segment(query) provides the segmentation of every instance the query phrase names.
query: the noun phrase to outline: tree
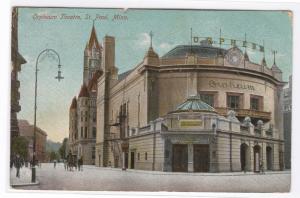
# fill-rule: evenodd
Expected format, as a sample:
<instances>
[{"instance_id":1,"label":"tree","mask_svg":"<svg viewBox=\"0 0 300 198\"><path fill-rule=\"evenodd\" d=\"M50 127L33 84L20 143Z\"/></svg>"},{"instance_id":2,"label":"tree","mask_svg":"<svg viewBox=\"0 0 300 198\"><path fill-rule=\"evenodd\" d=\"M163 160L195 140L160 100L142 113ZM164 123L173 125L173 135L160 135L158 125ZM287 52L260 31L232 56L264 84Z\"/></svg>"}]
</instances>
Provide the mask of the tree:
<instances>
[{"instance_id":1,"label":"tree","mask_svg":"<svg viewBox=\"0 0 300 198\"><path fill-rule=\"evenodd\" d=\"M18 154L24 159L26 160L28 157L28 144L29 144L28 140L24 137L20 136L16 137L13 137L11 147L11 152L13 155Z\"/></svg>"},{"instance_id":2,"label":"tree","mask_svg":"<svg viewBox=\"0 0 300 198\"><path fill-rule=\"evenodd\" d=\"M54 152L56 151L51 151L49 155L50 157L50 161L57 160L58 160L58 153Z\"/></svg>"},{"instance_id":3,"label":"tree","mask_svg":"<svg viewBox=\"0 0 300 198\"><path fill-rule=\"evenodd\" d=\"M59 149L59 153L62 159L66 159L66 152L67 146L68 138L64 138L63 141L62 145Z\"/></svg>"}]
</instances>

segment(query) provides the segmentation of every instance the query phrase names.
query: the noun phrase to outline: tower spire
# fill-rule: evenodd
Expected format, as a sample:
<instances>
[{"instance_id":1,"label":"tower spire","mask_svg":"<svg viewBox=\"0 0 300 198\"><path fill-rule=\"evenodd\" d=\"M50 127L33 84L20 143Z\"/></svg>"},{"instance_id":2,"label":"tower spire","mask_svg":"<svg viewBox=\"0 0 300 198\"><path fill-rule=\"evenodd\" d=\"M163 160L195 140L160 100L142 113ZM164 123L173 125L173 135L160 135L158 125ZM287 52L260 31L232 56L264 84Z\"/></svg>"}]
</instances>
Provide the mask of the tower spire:
<instances>
[{"instance_id":1,"label":"tower spire","mask_svg":"<svg viewBox=\"0 0 300 198\"><path fill-rule=\"evenodd\" d=\"M265 49L264 51L265 43L263 39L263 56L265 60Z\"/></svg>"},{"instance_id":2,"label":"tower spire","mask_svg":"<svg viewBox=\"0 0 300 198\"><path fill-rule=\"evenodd\" d=\"M93 20L93 24L92 29L89 40L88 45L90 49L92 48L95 43L96 47L96 48L100 49L100 46L97 38L95 26L95 20Z\"/></svg>"},{"instance_id":3,"label":"tower spire","mask_svg":"<svg viewBox=\"0 0 300 198\"><path fill-rule=\"evenodd\" d=\"M277 51L276 50L272 50L273 56L273 65L276 65L276 57Z\"/></svg>"},{"instance_id":4,"label":"tower spire","mask_svg":"<svg viewBox=\"0 0 300 198\"><path fill-rule=\"evenodd\" d=\"M152 44L153 34L152 29L149 34L150 38L150 48L152 48Z\"/></svg>"},{"instance_id":5,"label":"tower spire","mask_svg":"<svg viewBox=\"0 0 300 198\"><path fill-rule=\"evenodd\" d=\"M222 31L220 27L219 34L219 43L221 49L222 41Z\"/></svg>"},{"instance_id":6,"label":"tower spire","mask_svg":"<svg viewBox=\"0 0 300 198\"><path fill-rule=\"evenodd\" d=\"M265 52L264 47L265 49L265 43L263 39L263 44L264 45L260 46L260 52L264 53L263 54L263 58L261 64L263 66L267 66L266 60L265 57Z\"/></svg>"},{"instance_id":7,"label":"tower spire","mask_svg":"<svg viewBox=\"0 0 300 198\"><path fill-rule=\"evenodd\" d=\"M244 50L245 48L244 57L244 67L246 67L246 61L249 61L249 57L247 53L247 36L245 32L245 38L243 44Z\"/></svg>"},{"instance_id":8,"label":"tower spire","mask_svg":"<svg viewBox=\"0 0 300 198\"><path fill-rule=\"evenodd\" d=\"M243 46L245 50L245 54L247 51L247 34L245 32L245 38L244 39Z\"/></svg>"}]
</instances>

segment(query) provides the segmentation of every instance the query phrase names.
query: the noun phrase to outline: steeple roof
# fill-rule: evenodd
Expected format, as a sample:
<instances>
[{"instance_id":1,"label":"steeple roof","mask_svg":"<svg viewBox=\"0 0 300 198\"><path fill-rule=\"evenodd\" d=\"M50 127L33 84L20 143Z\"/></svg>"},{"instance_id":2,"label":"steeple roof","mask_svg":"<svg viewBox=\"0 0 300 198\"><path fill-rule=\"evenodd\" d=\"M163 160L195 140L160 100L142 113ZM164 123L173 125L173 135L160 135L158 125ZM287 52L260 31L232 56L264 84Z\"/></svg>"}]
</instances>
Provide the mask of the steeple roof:
<instances>
[{"instance_id":1,"label":"steeple roof","mask_svg":"<svg viewBox=\"0 0 300 198\"><path fill-rule=\"evenodd\" d=\"M158 54L153 50L152 46L151 45L145 55L145 57L152 57L159 58Z\"/></svg>"},{"instance_id":2,"label":"steeple roof","mask_svg":"<svg viewBox=\"0 0 300 198\"><path fill-rule=\"evenodd\" d=\"M87 45L88 48L91 49L92 49L92 48L94 45L95 44L97 49L101 49L100 45L97 38L96 31L94 25L93 25L89 40L88 44Z\"/></svg>"},{"instance_id":3,"label":"steeple roof","mask_svg":"<svg viewBox=\"0 0 300 198\"><path fill-rule=\"evenodd\" d=\"M98 78L104 73L100 70L98 70L95 72L94 73L92 77L89 82L87 87L90 92L97 83Z\"/></svg>"},{"instance_id":4,"label":"steeple roof","mask_svg":"<svg viewBox=\"0 0 300 198\"><path fill-rule=\"evenodd\" d=\"M70 108L71 109L76 109L77 107L77 101L76 96L75 96L72 101Z\"/></svg>"},{"instance_id":5,"label":"steeple roof","mask_svg":"<svg viewBox=\"0 0 300 198\"><path fill-rule=\"evenodd\" d=\"M85 82L81 87L81 88L78 98L83 97L89 97L89 95L87 87L85 84Z\"/></svg>"}]
</instances>

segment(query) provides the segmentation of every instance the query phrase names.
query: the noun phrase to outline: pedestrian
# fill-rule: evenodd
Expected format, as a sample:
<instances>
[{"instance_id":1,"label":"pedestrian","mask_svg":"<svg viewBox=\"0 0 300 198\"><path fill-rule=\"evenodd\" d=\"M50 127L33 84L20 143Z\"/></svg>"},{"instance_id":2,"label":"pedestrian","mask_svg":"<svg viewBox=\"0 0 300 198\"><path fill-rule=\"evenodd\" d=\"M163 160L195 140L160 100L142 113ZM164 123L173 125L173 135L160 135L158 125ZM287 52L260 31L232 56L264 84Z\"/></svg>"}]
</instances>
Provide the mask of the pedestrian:
<instances>
[{"instance_id":1,"label":"pedestrian","mask_svg":"<svg viewBox=\"0 0 300 198\"><path fill-rule=\"evenodd\" d=\"M13 168L15 159L15 157L11 156L10 161L10 168Z\"/></svg>"},{"instance_id":2,"label":"pedestrian","mask_svg":"<svg viewBox=\"0 0 300 198\"><path fill-rule=\"evenodd\" d=\"M260 161L260 173L264 174L264 168L263 161Z\"/></svg>"},{"instance_id":3,"label":"pedestrian","mask_svg":"<svg viewBox=\"0 0 300 198\"><path fill-rule=\"evenodd\" d=\"M65 171L67 168L67 166L66 159L63 159L64 167Z\"/></svg>"},{"instance_id":4,"label":"pedestrian","mask_svg":"<svg viewBox=\"0 0 300 198\"><path fill-rule=\"evenodd\" d=\"M67 167L69 171L72 171L72 163L71 165L72 161L72 155L70 150L67 157Z\"/></svg>"},{"instance_id":5,"label":"pedestrian","mask_svg":"<svg viewBox=\"0 0 300 198\"><path fill-rule=\"evenodd\" d=\"M78 172L79 171L80 171L81 166L80 161L80 157L77 161Z\"/></svg>"},{"instance_id":6,"label":"pedestrian","mask_svg":"<svg viewBox=\"0 0 300 198\"><path fill-rule=\"evenodd\" d=\"M54 162L54 168L56 168L56 160L52 161Z\"/></svg>"},{"instance_id":7,"label":"pedestrian","mask_svg":"<svg viewBox=\"0 0 300 198\"><path fill-rule=\"evenodd\" d=\"M15 163L16 173L16 177L20 178L20 169L22 165L21 158L19 155L20 154L17 154L15 160L14 165Z\"/></svg>"},{"instance_id":8,"label":"pedestrian","mask_svg":"<svg viewBox=\"0 0 300 198\"><path fill-rule=\"evenodd\" d=\"M79 166L81 171L83 171L83 157L81 156L79 160Z\"/></svg>"}]
</instances>

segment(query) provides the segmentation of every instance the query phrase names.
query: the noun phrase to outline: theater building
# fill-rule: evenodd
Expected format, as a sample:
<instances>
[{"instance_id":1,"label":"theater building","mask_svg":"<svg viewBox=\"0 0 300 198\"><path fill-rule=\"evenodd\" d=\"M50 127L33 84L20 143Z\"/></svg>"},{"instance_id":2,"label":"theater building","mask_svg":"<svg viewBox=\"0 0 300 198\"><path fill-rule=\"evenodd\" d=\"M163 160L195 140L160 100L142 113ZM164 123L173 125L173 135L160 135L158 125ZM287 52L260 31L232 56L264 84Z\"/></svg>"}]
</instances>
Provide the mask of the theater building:
<instances>
[{"instance_id":1,"label":"theater building","mask_svg":"<svg viewBox=\"0 0 300 198\"><path fill-rule=\"evenodd\" d=\"M92 77L84 82L78 98L74 98L70 111L70 149L79 156L82 148L86 145L86 155L92 155L93 142L95 137L95 156L90 158L97 166L161 171L198 172L257 171L262 167L266 170L284 170L284 146L282 108L282 89L284 85L282 78L282 73L275 63L270 68L263 57L260 65L251 61L247 53L236 46L226 49L212 45L206 39L195 45L179 45L164 55L159 56L152 46L152 40L143 60L129 71L119 74L115 61L115 38L111 36L105 36L101 45L94 44L94 50L98 48L101 55L97 59L102 62L95 71L99 72L93 79L93 74L86 75ZM90 112L96 112L96 122L89 119L94 114ZM88 115L87 122L79 116ZM84 86L92 80L93 86ZM84 104L88 104L86 110L82 110ZM86 103L78 100L84 100L91 101ZM87 135L84 134L87 126Z\"/></svg>"}]
</instances>

